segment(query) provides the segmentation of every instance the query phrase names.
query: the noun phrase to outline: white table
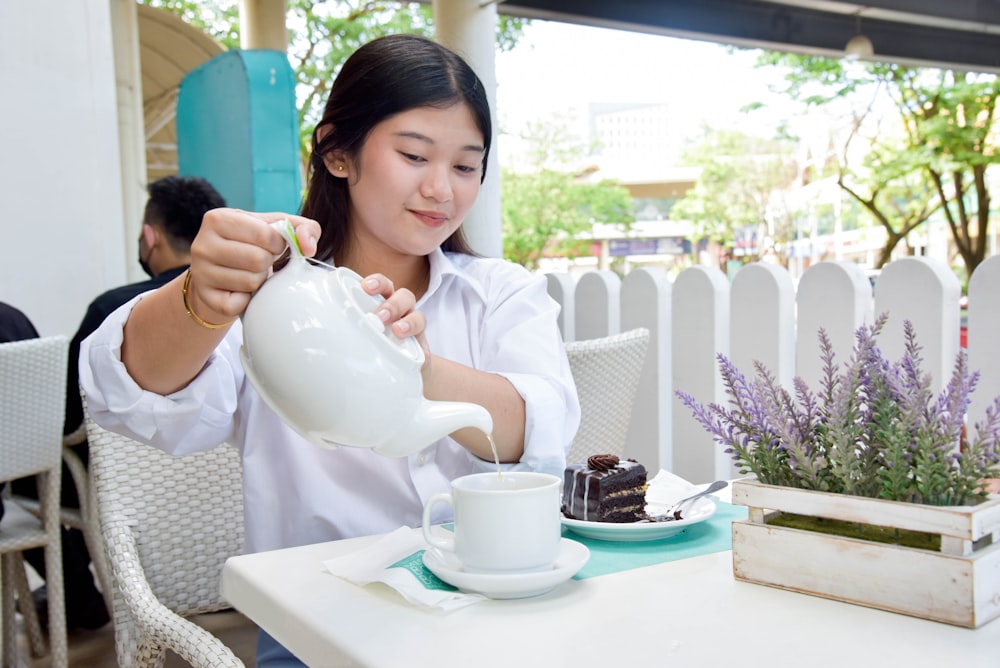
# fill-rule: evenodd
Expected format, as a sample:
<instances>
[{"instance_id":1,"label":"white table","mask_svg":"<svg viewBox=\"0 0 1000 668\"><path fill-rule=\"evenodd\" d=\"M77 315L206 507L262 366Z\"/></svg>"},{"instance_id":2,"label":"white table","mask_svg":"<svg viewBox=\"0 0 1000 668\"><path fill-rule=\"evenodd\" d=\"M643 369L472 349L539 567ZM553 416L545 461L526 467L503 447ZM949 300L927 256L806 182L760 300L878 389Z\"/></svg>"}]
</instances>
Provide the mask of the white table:
<instances>
[{"instance_id":1,"label":"white table","mask_svg":"<svg viewBox=\"0 0 1000 668\"><path fill-rule=\"evenodd\" d=\"M868 667L873 666L996 668L1000 663L1000 619L973 630L734 580L728 551L578 581L574 579L537 598L483 602L449 613L430 612L410 605L384 585L359 587L327 573L322 561L361 548L376 538L365 537L230 558L223 572L222 589L226 599L311 666L322 668L345 666L523 667L656 666Z\"/></svg>"}]
</instances>

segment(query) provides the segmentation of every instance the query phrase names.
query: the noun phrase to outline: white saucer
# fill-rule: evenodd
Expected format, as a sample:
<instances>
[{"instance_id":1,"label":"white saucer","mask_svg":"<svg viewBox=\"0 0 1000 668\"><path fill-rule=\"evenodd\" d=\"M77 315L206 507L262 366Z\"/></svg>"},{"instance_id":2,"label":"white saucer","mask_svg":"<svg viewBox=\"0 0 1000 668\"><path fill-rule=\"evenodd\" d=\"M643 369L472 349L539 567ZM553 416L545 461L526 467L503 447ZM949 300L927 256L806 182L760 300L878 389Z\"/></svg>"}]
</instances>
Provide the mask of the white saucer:
<instances>
[{"instance_id":1,"label":"white saucer","mask_svg":"<svg viewBox=\"0 0 1000 668\"><path fill-rule=\"evenodd\" d=\"M429 547L423 554L423 563L435 575L442 580L463 591L479 593L493 599L510 599L531 597L545 593L571 578L585 565L590 556L590 551L586 546L574 540L561 538L560 552L552 570L528 573L498 574L468 573L464 571L454 554Z\"/></svg>"},{"instance_id":2,"label":"white saucer","mask_svg":"<svg viewBox=\"0 0 1000 668\"><path fill-rule=\"evenodd\" d=\"M564 527L581 536L598 540L632 542L659 540L676 535L691 526L705 521L714 515L717 507L713 497L704 497L695 501L690 509L686 511L687 517L680 520L657 522L614 523L579 520L565 517L560 518Z\"/></svg>"}]
</instances>

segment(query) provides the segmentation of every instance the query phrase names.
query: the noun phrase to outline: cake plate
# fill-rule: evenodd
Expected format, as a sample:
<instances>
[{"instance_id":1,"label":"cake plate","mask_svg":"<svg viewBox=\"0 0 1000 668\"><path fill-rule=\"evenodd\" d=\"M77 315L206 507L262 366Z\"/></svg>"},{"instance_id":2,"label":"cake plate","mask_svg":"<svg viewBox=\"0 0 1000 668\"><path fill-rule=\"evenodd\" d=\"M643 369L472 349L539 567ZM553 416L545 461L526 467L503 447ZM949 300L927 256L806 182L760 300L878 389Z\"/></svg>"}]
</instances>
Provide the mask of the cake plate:
<instances>
[{"instance_id":1,"label":"cake plate","mask_svg":"<svg viewBox=\"0 0 1000 668\"><path fill-rule=\"evenodd\" d=\"M578 520L565 517L561 520L564 527L581 536L598 540L632 542L660 540L679 534L687 528L705 521L716 513L716 502L710 497L704 497L695 501L687 511L687 517L680 520L657 522L644 521L628 523L614 523Z\"/></svg>"}]
</instances>

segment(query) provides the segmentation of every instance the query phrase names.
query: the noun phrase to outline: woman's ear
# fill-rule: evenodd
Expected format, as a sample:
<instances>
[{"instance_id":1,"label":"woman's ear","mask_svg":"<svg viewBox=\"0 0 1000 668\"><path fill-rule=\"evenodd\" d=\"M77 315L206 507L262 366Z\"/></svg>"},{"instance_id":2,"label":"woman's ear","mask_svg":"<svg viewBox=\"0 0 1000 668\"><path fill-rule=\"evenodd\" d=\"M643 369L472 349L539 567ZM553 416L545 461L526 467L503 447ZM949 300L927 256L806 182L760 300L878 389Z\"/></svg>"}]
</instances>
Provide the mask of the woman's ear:
<instances>
[{"instance_id":1,"label":"woman's ear","mask_svg":"<svg viewBox=\"0 0 1000 668\"><path fill-rule=\"evenodd\" d=\"M324 163L327 169L334 177L347 178L349 174L349 163L340 151L336 151L324 155Z\"/></svg>"},{"instance_id":2,"label":"woman's ear","mask_svg":"<svg viewBox=\"0 0 1000 668\"><path fill-rule=\"evenodd\" d=\"M327 169L333 176L345 178L349 175L348 164L346 157L342 151L333 151L326 153L323 157L323 161ZM330 130L332 129L330 125L324 125L317 129L316 133L317 139L317 146L321 143Z\"/></svg>"}]
</instances>

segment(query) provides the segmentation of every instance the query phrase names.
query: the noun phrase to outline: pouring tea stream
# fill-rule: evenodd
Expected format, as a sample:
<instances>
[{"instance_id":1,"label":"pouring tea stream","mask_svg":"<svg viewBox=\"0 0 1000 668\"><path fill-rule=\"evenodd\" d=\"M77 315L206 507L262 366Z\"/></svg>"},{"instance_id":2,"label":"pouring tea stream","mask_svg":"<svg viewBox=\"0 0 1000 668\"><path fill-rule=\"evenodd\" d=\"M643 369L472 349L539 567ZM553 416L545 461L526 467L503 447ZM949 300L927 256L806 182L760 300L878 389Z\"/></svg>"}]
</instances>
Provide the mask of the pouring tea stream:
<instances>
[{"instance_id":1,"label":"pouring tea stream","mask_svg":"<svg viewBox=\"0 0 1000 668\"><path fill-rule=\"evenodd\" d=\"M472 426L487 435L493 448L493 420L486 408L474 403L429 400L424 397L420 369L426 357L414 337L398 338L373 313L384 299L364 292L360 275L345 267L332 267L303 256L289 220L271 224L289 242L290 258L286 266L269 277L253 296L243 316L243 343L239 354L249 382L285 423L314 444L329 448L341 445L370 448L382 455L398 457L412 454L456 430Z\"/></svg>"}]
</instances>

